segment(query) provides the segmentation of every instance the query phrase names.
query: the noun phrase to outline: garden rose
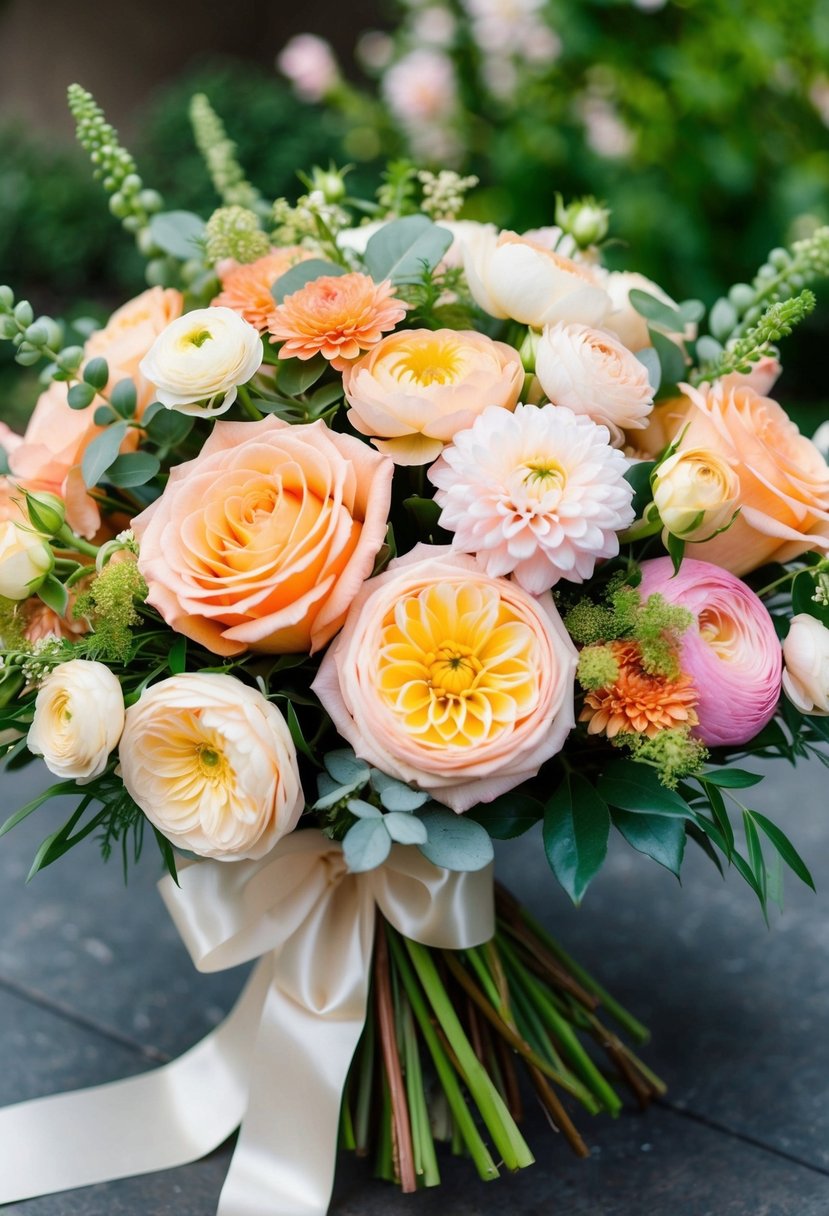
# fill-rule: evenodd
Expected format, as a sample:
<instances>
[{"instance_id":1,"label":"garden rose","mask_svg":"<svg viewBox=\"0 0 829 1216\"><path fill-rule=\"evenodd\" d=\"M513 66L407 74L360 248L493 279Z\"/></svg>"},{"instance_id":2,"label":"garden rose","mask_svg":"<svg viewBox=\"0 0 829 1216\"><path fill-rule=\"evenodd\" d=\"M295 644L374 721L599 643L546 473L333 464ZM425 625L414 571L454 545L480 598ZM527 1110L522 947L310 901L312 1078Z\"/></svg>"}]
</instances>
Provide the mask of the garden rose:
<instances>
[{"instance_id":1,"label":"garden rose","mask_svg":"<svg viewBox=\"0 0 829 1216\"><path fill-rule=\"evenodd\" d=\"M216 416L227 411L236 399L238 386L245 384L261 366L264 351L258 331L232 309L217 306L192 311L171 322L157 338L139 366L141 372L154 387L157 399L166 407L187 414Z\"/></svg>"},{"instance_id":2,"label":"garden rose","mask_svg":"<svg viewBox=\"0 0 829 1216\"><path fill-rule=\"evenodd\" d=\"M86 784L104 771L111 753L118 743L124 724L124 703L120 683L110 669L102 663L77 659L60 664L45 678L36 697L34 718L28 734L27 744L30 751L43 757L46 767L56 776Z\"/></svg>"},{"instance_id":3,"label":"garden rose","mask_svg":"<svg viewBox=\"0 0 829 1216\"><path fill-rule=\"evenodd\" d=\"M658 466L653 484L653 497L660 516L668 532L689 542L710 537L720 529L730 525L739 503L740 481L726 460L704 449L692 448L675 453Z\"/></svg>"},{"instance_id":4,"label":"garden rose","mask_svg":"<svg viewBox=\"0 0 829 1216\"><path fill-rule=\"evenodd\" d=\"M779 699L782 673L782 652L771 618L760 598L737 577L711 563L685 558L677 575L669 557L643 562L640 592L644 599L657 592L668 602L683 605L695 618L682 637L680 662L683 671L692 677L700 697L695 708L700 722L694 733L708 746L739 745L752 740L772 718Z\"/></svg>"},{"instance_id":5,"label":"garden rose","mask_svg":"<svg viewBox=\"0 0 829 1216\"><path fill-rule=\"evenodd\" d=\"M579 324L560 323L545 328L537 347L535 371L543 390L552 403L586 415L595 422L606 425L617 443L623 442L623 430L644 428L653 405L653 392L645 366L611 333Z\"/></svg>"},{"instance_id":6,"label":"garden rose","mask_svg":"<svg viewBox=\"0 0 829 1216\"><path fill-rule=\"evenodd\" d=\"M199 673L171 677L147 688L128 711L119 753L121 773L127 791L159 831L176 846L218 860L258 859L270 851L279 839L295 827L304 806L295 748L284 715L259 692L228 675Z\"/></svg>"},{"instance_id":7,"label":"garden rose","mask_svg":"<svg viewBox=\"0 0 829 1216\"><path fill-rule=\"evenodd\" d=\"M339 70L330 43L316 35L305 33L292 37L277 57L277 65L291 83L301 99L310 103L320 102L339 83Z\"/></svg>"},{"instance_id":8,"label":"garden rose","mask_svg":"<svg viewBox=\"0 0 829 1216\"><path fill-rule=\"evenodd\" d=\"M418 465L432 462L457 432L471 425L475 418L490 405L512 410L516 405L525 377L519 354L512 347L471 331L417 329L401 331L387 337L344 372L345 395L349 403L348 419L357 431L372 437L372 444L400 465Z\"/></svg>"},{"instance_id":9,"label":"garden rose","mask_svg":"<svg viewBox=\"0 0 829 1216\"><path fill-rule=\"evenodd\" d=\"M274 653L314 651L325 645L341 625L352 599L370 573L386 532L393 464L361 441L332 431L322 422L292 426L270 416L258 423L218 422L197 458L174 469L163 495L132 522L140 547L139 567L150 588L148 598L172 628L191 637L216 654L229 655L251 649Z\"/></svg>"},{"instance_id":10,"label":"garden rose","mask_svg":"<svg viewBox=\"0 0 829 1216\"><path fill-rule=\"evenodd\" d=\"M745 387L729 388L721 384L699 390L683 386L692 404L680 450L702 448L729 463L740 479L740 516L726 532L689 550L689 555L710 561L740 575L771 561L786 562L811 549L829 549L829 467L815 445L802 434L777 403Z\"/></svg>"},{"instance_id":11,"label":"garden rose","mask_svg":"<svg viewBox=\"0 0 829 1216\"><path fill-rule=\"evenodd\" d=\"M784 691L789 699L802 714L824 716L829 714L829 630L817 619L806 613L800 613L792 618L787 636L783 644L783 654L785 665L782 680Z\"/></svg>"},{"instance_id":12,"label":"garden rose","mask_svg":"<svg viewBox=\"0 0 829 1216\"><path fill-rule=\"evenodd\" d=\"M491 800L536 774L541 764L559 751L574 723L574 677L577 655L549 594L535 598L511 580L489 577L472 557L454 553L450 548L420 545L365 585L352 604L342 632L327 653L312 687L338 730L359 756L385 773L420 788L458 812Z\"/></svg>"},{"instance_id":13,"label":"garden rose","mask_svg":"<svg viewBox=\"0 0 829 1216\"><path fill-rule=\"evenodd\" d=\"M129 378L135 382L137 391L136 417L141 418L145 408L155 399L155 389L140 371L140 365L158 336L175 320L181 316L183 308L183 295L173 288L154 287L145 291L116 310L103 328L93 333L85 344L85 360L105 358L110 368L109 386L113 387L120 379Z\"/></svg>"},{"instance_id":14,"label":"garden rose","mask_svg":"<svg viewBox=\"0 0 829 1216\"><path fill-rule=\"evenodd\" d=\"M53 556L50 548L44 537L33 531L30 526L10 518L0 523L0 596L13 601L21 601L29 597L40 585L53 567Z\"/></svg>"},{"instance_id":15,"label":"garden rose","mask_svg":"<svg viewBox=\"0 0 829 1216\"><path fill-rule=\"evenodd\" d=\"M471 294L481 308L494 317L512 319L537 328L560 321L599 325L611 308L610 298L591 270L567 257L508 231L497 234L482 226L473 236L464 240L464 267Z\"/></svg>"}]
</instances>

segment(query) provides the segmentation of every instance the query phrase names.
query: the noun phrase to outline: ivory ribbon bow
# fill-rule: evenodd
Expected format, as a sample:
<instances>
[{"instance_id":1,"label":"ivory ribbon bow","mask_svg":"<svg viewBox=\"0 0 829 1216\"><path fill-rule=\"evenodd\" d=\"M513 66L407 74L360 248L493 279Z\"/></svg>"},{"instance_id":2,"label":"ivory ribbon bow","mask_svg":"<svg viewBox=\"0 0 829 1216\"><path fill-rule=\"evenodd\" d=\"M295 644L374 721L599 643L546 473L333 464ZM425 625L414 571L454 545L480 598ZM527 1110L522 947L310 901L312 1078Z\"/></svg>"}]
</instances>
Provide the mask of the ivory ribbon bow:
<instances>
[{"instance_id":1,"label":"ivory ribbon bow","mask_svg":"<svg viewBox=\"0 0 829 1216\"><path fill-rule=\"evenodd\" d=\"M494 933L492 869L459 874L435 867L414 849L395 846L385 866L362 875L348 873L340 847L310 829L288 835L263 861L234 863L198 862L182 867L179 888L167 877L159 887L198 970L212 973L263 956L232 1012L218 1028L180 1058L146 1075L81 1091L28 1101L0 1110L0 1204L179 1166L215 1150L241 1123L238 1144L220 1200L218 1216L325 1216L333 1184L341 1097L352 1057L365 1022L376 907L400 933L428 946L456 949L481 944Z\"/></svg>"}]
</instances>

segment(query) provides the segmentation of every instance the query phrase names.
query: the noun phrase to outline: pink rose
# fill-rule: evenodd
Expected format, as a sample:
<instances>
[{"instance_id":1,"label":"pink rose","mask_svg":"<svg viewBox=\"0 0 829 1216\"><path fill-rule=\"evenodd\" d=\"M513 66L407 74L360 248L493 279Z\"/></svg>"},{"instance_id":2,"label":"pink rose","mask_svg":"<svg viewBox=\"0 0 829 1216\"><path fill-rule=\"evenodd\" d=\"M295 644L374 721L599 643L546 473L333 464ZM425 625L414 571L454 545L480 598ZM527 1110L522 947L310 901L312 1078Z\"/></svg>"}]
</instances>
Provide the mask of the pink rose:
<instances>
[{"instance_id":1,"label":"pink rose","mask_svg":"<svg viewBox=\"0 0 829 1216\"><path fill-rule=\"evenodd\" d=\"M132 522L140 546L139 567L149 586L149 601L172 627L219 655L234 655L246 650L285 653L319 650L338 630L354 597L370 574L386 532L393 464L361 441L329 430L323 422L293 426L270 417L255 423L218 422L198 457L174 469L162 496Z\"/></svg>"},{"instance_id":2,"label":"pink rose","mask_svg":"<svg viewBox=\"0 0 829 1216\"><path fill-rule=\"evenodd\" d=\"M780 695L782 676L782 651L770 616L759 597L737 577L711 563L685 558L676 577L670 557L643 562L640 592L644 599L657 592L669 603L679 604L691 611L695 618L682 637L681 669L692 677L699 693L697 736L709 746L738 745L752 740L773 717Z\"/></svg>"},{"instance_id":3,"label":"pink rose","mask_svg":"<svg viewBox=\"0 0 829 1216\"><path fill-rule=\"evenodd\" d=\"M577 655L548 592L536 598L508 579L489 577L472 557L457 554L447 547L420 545L365 585L354 600L341 633L324 658L313 688L338 730L361 758L388 774L420 788L458 812L494 798L536 774L542 763L559 752L574 723L574 677Z\"/></svg>"}]
</instances>

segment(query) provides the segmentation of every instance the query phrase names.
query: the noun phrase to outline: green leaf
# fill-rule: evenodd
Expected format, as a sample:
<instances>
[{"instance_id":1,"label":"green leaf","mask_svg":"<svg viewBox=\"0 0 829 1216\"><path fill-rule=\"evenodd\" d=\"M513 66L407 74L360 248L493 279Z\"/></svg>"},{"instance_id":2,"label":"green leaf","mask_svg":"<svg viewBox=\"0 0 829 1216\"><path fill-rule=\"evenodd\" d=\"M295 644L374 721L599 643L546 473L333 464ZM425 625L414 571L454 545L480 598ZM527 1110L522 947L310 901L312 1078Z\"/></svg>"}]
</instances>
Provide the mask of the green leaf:
<instances>
[{"instance_id":1,"label":"green leaf","mask_svg":"<svg viewBox=\"0 0 829 1216\"><path fill-rule=\"evenodd\" d=\"M491 837L498 839L510 839L520 836L536 824L543 816L544 811L541 802L525 794L511 792L501 796L490 803L479 805L467 815L483 826Z\"/></svg>"},{"instance_id":2,"label":"green leaf","mask_svg":"<svg viewBox=\"0 0 829 1216\"><path fill-rule=\"evenodd\" d=\"M0 837L5 835L31 814L52 798L67 795L77 795L78 787L75 780L61 782L51 786L14 813L0 825Z\"/></svg>"},{"instance_id":3,"label":"green leaf","mask_svg":"<svg viewBox=\"0 0 829 1216\"><path fill-rule=\"evenodd\" d=\"M175 639L170 647L168 658L168 666L172 675L178 675L183 674L186 668L187 646L187 638L182 635L178 635Z\"/></svg>"},{"instance_id":4,"label":"green leaf","mask_svg":"<svg viewBox=\"0 0 829 1216\"><path fill-rule=\"evenodd\" d=\"M723 837L725 853L730 862L734 850L735 842L733 830L724 799L718 788L712 785L705 785L705 790L714 819Z\"/></svg>"},{"instance_id":5,"label":"green leaf","mask_svg":"<svg viewBox=\"0 0 829 1216\"><path fill-rule=\"evenodd\" d=\"M685 824L680 819L654 815L637 814L616 809L612 814L613 823L628 843L636 850L650 857L679 877L686 840Z\"/></svg>"},{"instance_id":6,"label":"green leaf","mask_svg":"<svg viewBox=\"0 0 829 1216\"><path fill-rule=\"evenodd\" d=\"M149 411L145 411L143 418L149 438L160 447L172 448L178 446L191 432L195 423L195 418L166 408L159 405L159 410L153 413L148 422L147 417Z\"/></svg>"},{"instance_id":7,"label":"green leaf","mask_svg":"<svg viewBox=\"0 0 829 1216\"><path fill-rule=\"evenodd\" d=\"M160 463L157 457L147 452L135 452L117 456L107 470L106 479L113 485L125 488L140 486L146 484L159 472Z\"/></svg>"},{"instance_id":8,"label":"green leaf","mask_svg":"<svg viewBox=\"0 0 829 1216\"><path fill-rule=\"evenodd\" d=\"M759 812L751 810L750 815L770 841L788 867L807 885L815 891L815 883L807 866L793 845L779 827Z\"/></svg>"},{"instance_id":9,"label":"green leaf","mask_svg":"<svg viewBox=\"0 0 829 1216\"><path fill-rule=\"evenodd\" d=\"M105 389L109 379L109 368L106 359L98 357L91 360L87 363L83 369L83 379L86 384L97 390Z\"/></svg>"},{"instance_id":10,"label":"green leaf","mask_svg":"<svg viewBox=\"0 0 829 1216\"><path fill-rule=\"evenodd\" d=\"M641 519L646 509L653 499L651 484L651 475L656 465L656 461L643 461L631 465L624 474L625 479L634 489L633 505L636 519Z\"/></svg>"},{"instance_id":11,"label":"green leaf","mask_svg":"<svg viewBox=\"0 0 829 1216\"><path fill-rule=\"evenodd\" d=\"M196 214L186 211L159 212L151 217L149 226L152 242L165 253L182 261L187 261L200 254L206 227L203 220Z\"/></svg>"},{"instance_id":12,"label":"green leaf","mask_svg":"<svg viewBox=\"0 0 829 1216\"><path fill-rule=\"evenodd\" d=\"M314 763L318 763L314 754L307 742L305 738L294 707L292 703L288 700L286 712L286 718L292 739L297 750L303 754Z\"/></svg>"},{"instance_id":13,"label":"green leaf","mask_svg":"<svg viewBox=\"0 0 829 1216\"><path fill-rule=\"evenodd\" d=\"M428 839L427 829L422 820L411 814L398 812L391 812L384 817L385 826L392 840L403 845L424 845Z\"/></svg>"},{"instance_id":14,"label":"green leaf","mask_svg":"<svg viewBox=\"0 0 829 1216\"><path fill-rule=\"evenodd\" d=\"M155 838L162 856L166 870L176 885L180 885L178 877L176 860L174 849L170 841L152 824Z\"/></svg>"},{"instance_id":15,"label":"green leaf","mask_svg":"<svg viewBox=\"0 0 829 1216\"><path fill-rule=\"evenodd\" d=\"M371 784L375 791L379 794L382 805L388 812L413 812L429 801L429 794L412 788L390 777L376 769L371 769Z\"/></svg>"},{"instance_id":16,"label":"green leaf","mask_svg":"<svg viewBox=\"0 0 829 1216\"><path fill-rule=\"evenodd\" d=\"M82 460L82 473L84 482L88 489L94 487L117 457L128 428L126 422L119 422L110 426L93 440L85 450Z\"/></svg>"},{"instance_id":17,"label":"green leaf","mask_svg":"<svg viewBox=\"0 0 829 1216\"><path fill-rule=\"evenodd\" d=\"M817 584L815 579L809 571L802 571L794 578L792 586L792 607L793 615L804 613L814 617L829 629L829 604L816 602L813 598Z\"/></svg>"},{"instance_id":18,"label":"green leaf","mask_svg":"<svg viewBox=\"0 0 829 1216\"><path fill-rule=\"evenodd\" d=\"M455 871L475 871L483 868L492 861L494 854L492 843L485 829L467 816L440 809L431 809L420 813L418 817L425 826L428 836L427 842L418 846L421 852L434 865Z\"/></svg>"},{"instance_id":19,"label":"green leaf","mask_svg":"<svg viewBox=\"0 0 829 1216\"><path fill-rule=\"evenodd\" d=\"M742 816L747 848L748 862L755 879L763 908L765 913L767 891L767 883L766 868L759 835L750 812L743 811Z\"/></svg>"},{"instance_id":20,"label":"green leaf","mask_svg":"<svg viewBox=\"0 0 829 1216\"><path fill-rule=\"evenodd\" d=\"M649 329L649 333L653 347L659 359L661 371L661 387L673 385L684 379L687 373L688 367L684 352L676 343L657 330Z\"/></svg>"},{"instance_id":21,"label":"green leaf","mask_svg":"<svg viewBox=\"0 0 829 1216\"><path fill-rule=\"evenodd\" d=\"M376 868L386 860L391 849L392 842L382 817L371 819L361 819L350 828L343 840L343 852L348 869L355 873L365 872Z\"/></svg>"},{"instance_id":22,"label":"green leaf","mask_svg":"<svg viewBox=\"0 0 829 1216\"><path fill-rule=\"evenodd\" d=\"M306 391L316 383L324 373L329 364L320 354L311 359L306 361L296 358L280 361L277 372L277 383L279 390L287 396L293 398Z\"/></svg>"},{"instance_id":23,"label":"green leaf","mask_svg":"<svg viewBox=\"0 0 829 1216\"><path fill-rule=\"evenodd\" d=\"M642 814L648 813L693 818L691 807L677 792L666 787L661 783L655 770L649 766L630 760L618 760L610 763L598 782L597 787L599 794L608 804L619 809Z\"/></svg>"},{"instance_id":24,"label":"green leaf","mask_svg":"<svg viewBox=\"0 0 829 1216\"><path fill-rule=\"evenodd\" d=\"M748 788L760 783L763 779L763 775L753 773L737 768L722 767L717 769L710 769L701 774L699 780L705 783L709 783L722 788Z\"/></svg>"},{"instance_id":25,"label":"green leaf","mask_svg":"<svg viewBox=\"0 0 829 1216\"><path fill-rule=\"evenodd\" d=\"M684 328L684 321L680 311L673 306L640 289L632 289L629 293L629 301L632 307L642 316L648 320L665 327L672 332L681 332Z\"/></svg>"},{"instance_id":26,"label":"green leaf","mask_svg":"<svg viewBox=\"0 0 829 1216\"><path fill-rule=\"evenodd\" d=\"M91 385L84 383L78 383L69 388L67 395L67 402L70 408L74 410L79 410L87 408L93 401L96 394L95 390Z\"/></svg>"},{"instance_id":27,"label":"green leaf","mask_svg":"<svg viewBox=\"0 0 829 1216\"><path fill-rule=\"evenodd\" d=\"M369 779L370 773L369 766L363 761L357 758L351 749L344 748L329 752L322 758L325 768L332 778L344 785L355 783L364 783Z\"/></svg>"},{"instance_id":28,"label":"green leaf","mask_svg":"<svg viewBox=\"0 0 829 1216\"><path fill-rule=\"evenodd\" d=\"M271 293L277 303L281 303L285 298L320 277L340 276L347 273L344 267L321 259L314 258L303 261L297 264L276 280L271 289Z\"/></svg>"},{"instance_id":29,"label":"green leaf","mask_svg":"<svg viewBox=\"0 0 829 1216\"><path fill-rule=\"evenodd\" d=\"M714 338L707 335L703 335L697 340L696 347L696 356L698 361L702 364L715 363L723 353L723 346Z\"/></svg>"},{"instance_id":30,"label":"green leaf","mask_svg":"<svg viewBox=\"0 0 829 1216\"><path fill-rule=\"evenodd\" d=\"M646 368L649 383L654 395L658 393L662 379L662 372L659 358L653 347L645 347L635 353L635 358Z\"/></svg>"},{"instance_id":31,"label":"green leaf","mask_svg":"<svg viewBox=\"0 0 829 1216\"><path fill-rule=\"evenodd\" d=\"M356 798L351 798L347 804L348 810L353 814L360 819L370 819L375 820L383 818L382 812L375 806L362 799Z\"/></svg>"},{"instance_id":32,"label":"green leaf","mask_svg":"<svg viewBox=\"0 0 829 1216\"><path fill-rule=\"evenodd\" d=\"M705 305L701 300L695 299L689 299L679 303L679 312L683 320L687 324L693 324L699 322L705 314Z\"/></svg>"},{"instance_id":33,"label":"green leaf","mask_svg":"<svg viewBox=\"0 0 829 1216\"><path fill-rule=\"evenodd\" d=\"M421 282L425 270L432 270L440 261L451 245L454 238L448 229L442 228L421 214L417 214L399 219L386 224L369 239L364 256L364 263L368 272L377 283L389 279L396 284Z\"/></svg>"},{"instance_id":34,"label":"green leaf","mask_svg":"<svg viewBox=\"0 0 829 1216\"><path fill-rule=\"evenodd\" d=\"M125 418L131 418L135 413L137 405L137 395L135 383L129 378L124 378L117 382L109 395L110 404L119 415Z\"/></svg>"},{"instance_id":35,"label":"green leaf","mask_svg":"<svg viewBox=\"0 0 829 1216\"><path fill-rule=\"evenodd\" d=\"M685 540L667 531L665 539L666 547L671 558L675 576L679 571L685 554L686 542Z\"/></svg>"},{"instance_id":36,"label":"green leaf","mask_svg":"<svg viewBox=\"0 0 829 1216\"><path fill-rule=\"evenodd\" d=\"M610 824L610 815L606 803L587 779L576 773L570 773L545 806L543 826L543 839L545 852L549 865L556 877L575 904L579 904L590 882L601 867L606 857Z\"/></svg>"},{"instance_id":37,"label":"green leaf","mask_svg":"<svg viewBox=\"0 0 829 1216\"><path fill-rule=\"evenodd\" d=\"M116 416L108 404L103 404L95 409L93 416L93 420L96 426L105 427L109 425L114 421Z\"/></svg>"},{"instance_id":38,"label":"green leaf","mask_svg":"<svg viewBox=\"0 0 829 1216\"><path fill-rule=\"evenodd\" d=\"M342 382L336 382L323 385L314 391L310 398L312 413L316 416L322 414L325 410L343 397L344 393Z\"/></svg>"},{"instance_id":39,"label":"green leaf","mask_svg":"<svg viewBox=\"0 0 829 1216\"><path fill-rule=\"evenodd\" d=\"M37 590L37 596L43 603L60 617L64 617L68 607L69 599L67 590L64 586L55 576L50 574L46 577Z\"/></svg>"},{"instance_id":40,"label":"green leaf","mask_svg":"<svg viewBox=\"0 0 829 1216\"><path fill-rule=\"evenodd\" d=\"M709 329L714 338L723 343L730 337L739 320L735 307L728 299L723 297L717 300L710 311L708 322Z\"/></svg>"},{"instance_id":41,"label":"green leaf","mask_svg":"<svg viewBox=\"0 0 829 1216\"><path fill-rule=\"evenodd\" d=\"M421 536L430 537L439 526L439 520L441 513L441 509L434 499L417 496L411 496L404 500L403 505L412 518Z\"/></svg>"}]
</instances>

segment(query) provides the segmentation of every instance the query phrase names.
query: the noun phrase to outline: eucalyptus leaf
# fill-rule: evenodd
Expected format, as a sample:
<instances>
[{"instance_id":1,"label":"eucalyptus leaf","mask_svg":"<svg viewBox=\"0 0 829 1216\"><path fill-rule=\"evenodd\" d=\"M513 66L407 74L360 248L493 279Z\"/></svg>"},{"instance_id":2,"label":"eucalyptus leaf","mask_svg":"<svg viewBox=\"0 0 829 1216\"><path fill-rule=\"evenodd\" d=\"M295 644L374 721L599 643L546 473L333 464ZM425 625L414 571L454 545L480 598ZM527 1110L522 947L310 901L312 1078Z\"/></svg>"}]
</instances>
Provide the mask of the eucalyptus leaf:
<instances>
[{"instance_id":1,"label":"eucalyptus leaf","mask_svg":"<svg viewBox=\"0 0 829 1216\"><path fill-rule=\"evenodd\" d=\"M68 389L67 398L67 403L72 410L79 410L87 408L92 402L96 395L95 389L91 385L84 383L77 383Z\"/></svg>"},{"instance_id":2,"label":"eucalyptus leaf","mask_svg":"<svg viewBox=\"0 0 829 1216\"><path fill-rule=\"evenodd\" d=\"M428 838L427 830L422 820L409 813L391 812L383 818L386 828L393 841L405 845L422 845L426 843Z\"/></svg>"},{"instance_id":3,"label":"eucalyptus leaf","mask_svg":"<svg viewBox=\"0 0 829 1216\"><path fill-rule=\"evenodd\" d=\"M205 235L206 223L197 215L189 211L178 210L158 213L151 217L149 226L152 242L165 253L182 261L190 260L199 253Z\"/></svg>"},{"instance_id":4,"label":"eucalyptus leaf","mask_svg":"<svg viewBox=\"0 0 829 1216\"><path fill-rule=\"evenodd\" d=\"M110 404L119 415L125 418L131 418L135 413L137 405L137 393L135 384L131 379L125 378L118 381L114 386L109 395Z\"/></svg>"},{"instance_id":5,"label":"eucalyptus leaf","mask_svg":"<svg viewBox=\"0 0 829 1216\"><path fill-rule=\"evenodd\" d=\"M662 373L660 360L656 352L653 347L644 347L635 354L636 358L646 369L650 386L654 394L658 393L662 380Z\"/></svg>"},{"instance_id":6,"label":"eucalyptus leaf","mask_svg":"<svg viewBox=\"0 0 829 1216\"><path fill-rule=\"evenodd\" d=\"M654 349L659 359L661 370L661 385L663 389L667 386L676 384L684 379L687 373L687 363L685 354L682 348L665 335L654 329L649 329L650 338Z\"/></svg>"},{"instance_id":7,"label":"eucalyptus leaf","mask_svg":"<svg viewBox=\"0 0 829 1216\"><path fill-rule=\"evenodd\" d=\"M135 452L117 456L108 469L106 475L107 480L113 485L125 488L134 487L146 484L159 472L160 463L157 457L148 452Z\"/></svg>"},{"instance_id":8,"label":"eucalyptus leaf","mask_svg":"<svg viewBox=\"0 0 829 1216\"><path fill-rule=\"evenodd\" d=\"M271 292L276 302L280 303L288 296L321 277L341 276L346 273L345 268L335 263L329 262L322 259L312 258L303 261L292 267L273 284Z\"/></svg>"},{"instance_id":9,"label":"eucalyptus leaf","mask_svg":"<svg viewBox=\"0 0 829 1216\"><path fill-rule=\"evenodd\" d=\"M109 379L109 368L106 359L99 357L91 359L84 367L82 373L84 382L95 390L100 390L105 388Z\"/></svg>"},{"instance_id":10,"label":"eucalyptus leaf","mask_svg":"<svg viewBox=\"0 0 829 1216\"><path fill-rule=\"evenodd\" d=\"M420 813L418 817L425 827L428 835L427 842L419 846L421 852L434 865L455 871L475 871L483 868L490 863L494 855L491 839L483 827L467 816L440 809L430 809Z\"/></svg>"},{"instance_id":11,"label":"eucalyptus leaf","mask_svg":"<svg viewBox=\"0 0 829 1216\"><path fill-rule=\"evenodd\" d=\"M691 298L681 302L679 305L679 312L683 320L687 324L694 324L700 321L705 314L705 304L700 300Z\"/></svg>"},{"instance_id":12,"label":"eucalyptus leaf","mask_svg":"<svg viewBox=\"0 0 829 1216\"><path fill-rule=\"evenodd\" d=\"M364 263L368 272L377 283L389 279L395 284L420 282L425 269L432 270L441 260L453 242L453 237L450 231L435 224L424 215L419 214L404 217L386 224L369 239L364 256Z\"/></svg>"},{"instance_id":13,"label":"eucalyptus leaf","mask_svg":"<svg viewBox=\"0 0 829 1216\"><path fill-rule=\"evenodd\" d=\"M343 840L343 854L349 870L356 873L369 871L376 868L386 860L391 849L392 842L382 817L377 818L361 819L350 828Z\"/></svg>"},{"instance_id":14,"label":"eucalyptus leaf","mask_svg":"<svg viewBox=\"0 0 829 1216\"><path fill-rule=\"evenodd\" d=\"M632 289L629 293L629 301L631 306L642 316L648 320L665 327L671 332L681 332L685 326L683 317L677 308L640 289Z\"/></svg>"},{"instance_id":15,"label":"eucalyptus leaf","mask_svg":"<svg viewBox=\"0 0 829 1216\"><path fill-rule=\"evenodd\" d=\"M159 408L147 422L147 411L145 411L141 424L146 425L148 437L155 443L162 447L173 448L180 444L190 433L195 423L195 418L164 407L159 404Z\"/></svg>"},{"instance_id":16,"label":"eucalyptus leaf","mask_svg":"<svg viewBox=\"0 0 829 1216\"><path fill-rule=\"evenodd\" d=\"M723 297L717 300L711 309L708 320L709 329L714 338L721 342L725 342L730 337L738 322L738 317L735 307L727 298Z\"/></svg>"},{"instance_id":17,"label":"eucalyptus leaf","mask_svg":"<svg viewBox=\"0 0 829 1216\"><path fill-rule=\"evenodd\" d=\"M394 779L376 769L371 769L371 782L372 786L379 796L383 806L387 811L396 812L410 813L422 807L429 799L429 795Z\"/></svg>"},{"instance_id":18,"label":"eucalyptus leaf","mask_svg":"<svg viewBox=\"0 0 829 1216\"><path fill-rule=\"evenodd\" d=\"M363 761L358 759L352 750L346 748L329 752L323 758L323 763L328 773L337 781L344 785L355 783L364 783L369 779L370 773L369 766Z\"/></svg>"},{"instance_id":19,"label":"eucalyptus leaf","mask_svg":"<svg viewBox=\"0 0 829 1216\"><path fill-rule=\"evenodd\" d=\"M351 798L347 804L349 811L360 819L383 819L382 812L374 805L358 798Z\"/></svg>"},{"instance_id":20,"label":"eucalyptus leaf","mask_svg":"<svg viewBox=\"0 0 829 1216\"><path fill-rule=\"evenodd\" d=\"M95 487L118 456L121 445L127 433L127 423L122 421L110 426L94 439L85 450L82 460L82 474L85 485L89 488Z\"/></svg>"},{"instance_id":21,"label":"eucalyptus leaf","mask_svg":"<svg viewBox=\"0 0 829 1216\"><path fill-rule=\"evenodd\" d=\"M612 821L627 842L636 850L650 857L679 877L686 840L685 824L682 820L658 815L638 814L617 809L612 812Z\"/></svg>"},{"instance_id":22,"label":"eucalyptus leaf","mask_svg":"<svg viewBox=\"0 0 829 1216\"><path fill-rule=\"evenodd\" d=\"M696 357L701 364L714 363L719 359L724 349L721 343L714 338L708 335L703 335L698 340L696 344Z\"/></svg>"},{"instance_id":23,"label":"eucalyptus leaf","mask_svg":"<svg viewBox=\"0 0 829 1216\"><path fill-rule=\"evenodd\" d=\"M606 856L610 826L610 815L606 803L589 781L580 774L570 773L544 807L543 838L545 853L551 869L562 886L575 904L580 903L590 882L601 867Z\"/></svg>"}]
</instances>

